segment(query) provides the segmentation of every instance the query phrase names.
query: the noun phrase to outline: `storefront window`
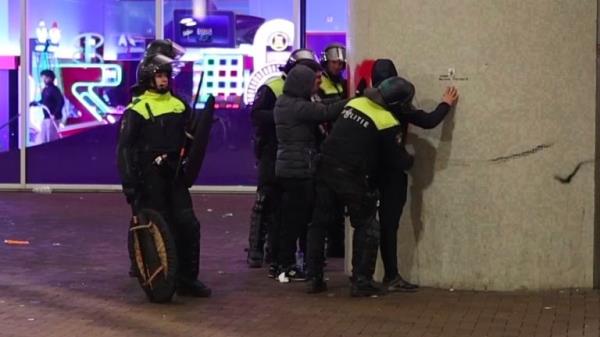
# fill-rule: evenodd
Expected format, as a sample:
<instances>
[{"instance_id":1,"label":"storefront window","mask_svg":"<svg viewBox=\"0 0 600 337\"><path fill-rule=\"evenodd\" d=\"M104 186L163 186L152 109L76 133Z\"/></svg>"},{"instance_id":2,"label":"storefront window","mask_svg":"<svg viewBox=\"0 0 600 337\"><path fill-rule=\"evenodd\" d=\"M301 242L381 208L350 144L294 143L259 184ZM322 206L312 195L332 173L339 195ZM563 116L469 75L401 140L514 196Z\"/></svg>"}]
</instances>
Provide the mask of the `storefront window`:
<instances>
[{"instance_id":1,"label":"storefront window","mask_svg":"<svg viewBox=\"0 0 600 337\"><path fill-rule=\"evenodd\" d=\"M26 182L33 184L118 184L115 153L119 122L124 110L131 100L130 87L136 83L136 68L147 46L156 37L155 16L155 0L113 0L99 1L77 0L27 0L27 14L29 62L22 65L27 68L29 90L24 94L28 107L21 115L26 125L26 135L19 137L19 100L20 8L22 0L0 0L0 85L8 89L0 94L0 184L19 182L19 160L22 137L26 148ZM195 108L201 109L210 94L216 98L216 117L203 169L197 184L210 185L252 185L256 183L256 176L250 108L259 86L280 75L279 68L300 43L294 40L298 27L294 21L294 0L269 1L265 0L164 0L162 34L186 48L182 71L173 82L173 88ZM333 41L345 43L346 17L346 0L333 0L325 3L309 0L307 4L307 46L319 54L326 44Z\"/></svg>"},{"instance_id":2,"label":"storefront window","mask_svg":"<svg viewBox=\"0 0 600 337\"><path fill-rule=\"evenodd\" d=\"M178 93L193 102L201 84L196 107L201 108L209 95L216 97L216 122L213 127L204 166L197 183L204 185L254 185L256 181L255 159L253 149L253 130L250 118L250 107L256 90L269 79L280 75L278 67L286 61L294 46L293 0L273 1L260 0L232 1L172 1L166 0L164 16L165 27L164 36L173 40L187 49L183 59L187 64L175 80Z\"/></svg>"},{"instance_id":3,"label":"storefront window","mask_svg":"<svg viewBox=\"0 0 600 337\"><path fill-rule=\"evenodd\" d=\"M0 89L0 133L0 184L7 183L18 183L20 170L19 168L20 162L19 145L19 126L18 113L19 109L18 90L18 57L20 50L19 46L20 26L20 0L0 0Z\"/></svg>"},{"instance_id":4,"label":"storefront window","mask_svg":"<svg viewBox=\"0 0 600 337\"><path fill-rule=\"evenodd\" d=\"M28 112L27 159L27 183L64 183L93 184L118 183L115 160L115 151L119 119L130 98L129 88L135 83L135 69L147 43L154 39L154 1L124 1L114 0L98 1L76 0L29 0L28 15L30 58L30 108ZM44 83L53 78L54 86Z\"/></svg>"},{"instance_id":5,"label":"storefront window","mask_svg":"<svg viewBox=\"0 0 600 337\"><path fill-rule=\"evenodd\" d=\"M306 9L307 13L306 18L306 47L315 51L320 57L326 46L332 43L346 44L347 20L347 0L331 0L326 2L317 0L307 0Z\"/></svg>"}]
</instances>

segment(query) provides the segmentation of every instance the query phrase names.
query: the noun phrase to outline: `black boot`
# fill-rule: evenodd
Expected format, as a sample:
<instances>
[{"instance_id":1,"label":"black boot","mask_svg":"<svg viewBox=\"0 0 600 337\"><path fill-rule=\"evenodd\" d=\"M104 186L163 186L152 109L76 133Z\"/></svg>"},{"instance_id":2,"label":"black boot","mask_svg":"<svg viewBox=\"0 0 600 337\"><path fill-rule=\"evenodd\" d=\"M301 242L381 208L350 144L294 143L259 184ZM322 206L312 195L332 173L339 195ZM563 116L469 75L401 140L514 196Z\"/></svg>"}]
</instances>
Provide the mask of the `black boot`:
<instances>
[{"instance_id":1,"label":"black boot","mask_svg":"<svg viewBox=\"0 0 600 337\"><path fill-rule=\"evenodd\" d=\"M381 287L371 280L355 280L351 283L351 289L350 293L351 297L372 297L381 296L385 294L385 290Z\"/></svg>"},{"instance_id":2,"label":"black boot","mask_svg":"<svg viewBox=\"0 0 600 337\"><path fill-rule=\"evenodd\" d=\"M138 270L137 266L133 263L131 263L130 266L129 273L129 277L135 278L138 277Z\"/></svg>"},{"instance_id":3,"label":"black boot","mask_svg":"<svg viewBox=\"0 0 600 337\"><path fill-rule=\"evenodd\" d=\"M278 277L279 273L279 268L277 264L271 264L269 267L268 273L268 277L274 279L275 279Z\"/></svg>"},{"instance_id":4,"label":"black boot","mask_svg":"<svg viewBox=\"0 0 600 337\"><path fill-rule=\"evenodd\" d=\"M319 275L315 277L309 278L306 292L310 294L314 294L323 292L327 291L327 284L324 280L322 275Z\"/></svg>"},{"instance_id":5,"label":"black boot","mask_svg":"<svg viewBox=\"0 0 600 337\"><path fill-rule=\"evenodd\" d=\"M263 224L264 214L263 216L265 197L264 193L257 191L256 201L252 210L249 232L249 245L247 261L249 268L258 268L262 267L263 256L265 236L266 230L264 222Z\"/></svg>"},{"instance_id":6,"label":"black boot","mask_svg":"<svg viewBox=\"0 0 600 337\"><path fill-rule=\"evenodd\" d=\"M177 284L177 288L176 290L178 295L181 296L202 297L206 298L211 296L212 290L205 285L201 282L197 280L193 281L184 280L180 280Z\"/></svg>"},{"instance_id":7,"label":"black boot","mask_svg":"<svg viewBox=\"0 0 600 337\"><path fill-rule=\"evenodd\" d=\"M416 292L419 286L411 283L402 278L398 273L396 276L390 278L386 277L383 280L383 284L387 291L394 292Z\"/></svg>"},{"instance_id":8,"label":"black boot","mask_svg":"<svg viewBox=\"0 0 600 337\"><path fill-rule=\"evenodd\" d=\"M263 256L255 252L249 250L248 252L247 263L250 268L262 268Z\"/></svg>"}]
</instances>

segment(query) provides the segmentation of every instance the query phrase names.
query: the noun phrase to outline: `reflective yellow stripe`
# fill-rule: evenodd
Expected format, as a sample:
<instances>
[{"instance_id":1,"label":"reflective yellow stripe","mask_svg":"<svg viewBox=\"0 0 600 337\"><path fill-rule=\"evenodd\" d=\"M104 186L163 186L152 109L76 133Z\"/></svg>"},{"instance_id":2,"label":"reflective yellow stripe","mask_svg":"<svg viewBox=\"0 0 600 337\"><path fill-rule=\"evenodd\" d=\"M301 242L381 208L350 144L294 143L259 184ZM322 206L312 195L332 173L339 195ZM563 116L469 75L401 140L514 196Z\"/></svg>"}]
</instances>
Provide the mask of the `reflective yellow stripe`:
<instances>
[{"instance_id":1,"label":"reflective yellow stripe","mask_svg":"<svg viewBox=\"0 0 600 337\"><path fill-rule=\"evenodd\" d=\"M373 121L378 130L382 130L393 127L399 125L399 123L395 117L388 111L384 108L369 99L365 97L360 97L351 100L345 107L350 107L359 111L366 115L370 119Z\"/></svg>"},{"instance_id":2,"label":"reflective yellow stripe","mask_svg":"<svg viewBox=\"0 0 600 337\"><path fill-rule=\"evenodd\" d=\"M177 98L172 96L171 93L160 94L147 91L142 95L137 97L128 105L127 109L132 109L141 115L146 120L150 118L148 110L146 107L146 102L150 107L150 109L154 117L170 113L181 113L185 111L185 104Z\"/></svg>"},{"instance_id":3,"label":"reflective yellow stripe","mask_svg":"<svg viewBox=\"0 0 600 337\"><path fill-rule=\"evenodd\" d=\"M280 77L277 78L272 80L265 84L273 91L273 92L277 98L283 94L283 89L285 81Z\"/></svg>"},{"instance_id":4,"label":"reflective yellow stripe","mask_svg":"<svg viewBox=\"0 0 600 337\"><path fill-rule=\"evenodd\" d=\"M342 95L343 93L343 88L342 84L338 83L335 83L328 78L327 76L323 75L322 78L321 76L322 80L320 87L322 91L323 90L326 96L327 95Z\"/></svg>"}]
</instances>

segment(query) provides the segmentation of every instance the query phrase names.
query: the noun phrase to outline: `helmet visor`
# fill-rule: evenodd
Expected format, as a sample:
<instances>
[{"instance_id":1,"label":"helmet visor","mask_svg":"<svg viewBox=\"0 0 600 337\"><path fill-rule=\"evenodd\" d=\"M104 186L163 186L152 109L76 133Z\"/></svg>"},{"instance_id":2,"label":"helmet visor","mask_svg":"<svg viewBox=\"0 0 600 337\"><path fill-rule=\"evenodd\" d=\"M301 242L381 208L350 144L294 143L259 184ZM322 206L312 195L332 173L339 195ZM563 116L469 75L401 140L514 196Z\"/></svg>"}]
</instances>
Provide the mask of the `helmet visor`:
<instances>
[{"instance_id":1,"label":"helmet visor","mask_svg":"<svg viewBox=\"0 0 600 337\"><path fill-rule=\"evenodd\" d=\"M346 62L346 49L342 47L333 47L326 50L323 55L324 61L333 61L338 60L344 62Z\"/></svg>"},{"instance_id":2,"label":"helmet visor","mask_svg":"<svg viewBox=\"0 0 600 337\"><path fill-rule=\"evenodd\" d=\"M184 62L172 59L170 57L160 54L153 56L152 62L155 67L155 72L165 72L170 73L172 78L175 78L181 71L184 65Z\"/></svg>"}]
</instances>

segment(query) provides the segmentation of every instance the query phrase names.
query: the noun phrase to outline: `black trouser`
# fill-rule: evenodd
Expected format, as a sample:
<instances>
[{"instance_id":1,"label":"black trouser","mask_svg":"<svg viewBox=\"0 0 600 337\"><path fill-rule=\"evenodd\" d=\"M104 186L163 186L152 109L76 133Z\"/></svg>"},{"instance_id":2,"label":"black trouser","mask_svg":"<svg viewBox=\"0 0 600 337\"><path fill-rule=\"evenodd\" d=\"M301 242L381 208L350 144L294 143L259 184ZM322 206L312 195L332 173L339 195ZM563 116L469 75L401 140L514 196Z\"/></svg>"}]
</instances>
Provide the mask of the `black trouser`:
<instances>
[{"instance_id":1,"label":"black trouser","mask_svg":"<svg viewBox=\"0 0 600 337\"><path fill-rule=\"evenodd\" d=\"M340 200L347 205L351 223L354 228L352 266L353 279L357 282L367 282L371 280L374 272L378 249L380 231L376 216L377 192L369 187L366 177L353 173L324 159L316 172L316 205L313 215L313 219L308 232L308 277L322 277L324 264L324 239L328 228L335 218L335 201Z\"/></svg>"},{"instance_id":2,"label":"black trouser","mask_svg":"<svg viewBox=\"0 0 600 337\"><path fill-rule=\"evenodd\" d=\"M327 255L331 257L343 257L345 254L345 206L340 200L336 200L334 204L334 211L335 213L332 224L330 226L327 233Z\"/></svg>"},{"instance_id":3,"label":"black trouser","mask_svg":"<svg viewBox=\"0 0 600 337\"><path fill-rule=\"evenodd\" d=\"M263 256L263 249L265 241L265 235L268 240L268 244L272 257L278 256L280 218L281 190L274 173L274 156L272 159L267 155L263 155L258 166L258 176L257 197L252 210L249 237L249 258L262 260Z\"/></svg>"},{"instance_id":4,"label":"black trouser","mask_svg":"<svg viewBox=\"0 0 600 337\"><path fill-rule=\"evenodd\" d=\"M299 238L306 235L307 227L312 215L314 196L314 184L313 179L289 178L281 178L280 176L279 180L282 190L280 234L279 238L279 253L277 257L278 264L284 268L288 268L295 265L295 261L296 243ZM305 251L305 247L301 247L301 251Z\"/></svg>"},{"instance_id":5,"label":"black trouser","mask_svg":"<svg viewBox=\"0 0 600 337\"><path fill-rule=\"evenodd\" d=\"M398 274L397 245L397 233L400 220L407 196L407 176L405 172L400 171L394 172L384 172L381 177L380 192L379 218L381 229L381 241L380 245L385 274L384 278L391 279Z\"/></svg>"},{"instance_id":6,"label":"black trouser","mask_svg":"<svg viewBox=\"0 0 600 337\"><path fill-rule=\"evenodd\" d=\"M164 217L175 238L179 266L177 274L177 279L188 281L196 281L199 270L200 225L194 213L192 201L187 187L181 178L175 179L174 174L176 163L165 162L160 166L150 163L143 166L142 178L143 182L140 201L140 208L149 208L157 211Z\"/></svg>"}]
</instances>

